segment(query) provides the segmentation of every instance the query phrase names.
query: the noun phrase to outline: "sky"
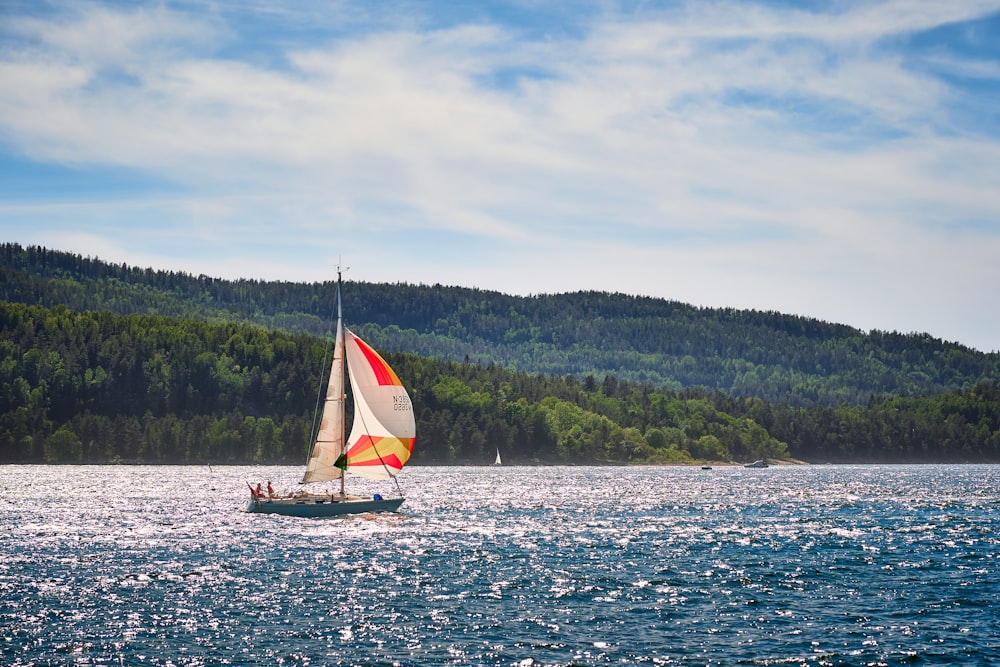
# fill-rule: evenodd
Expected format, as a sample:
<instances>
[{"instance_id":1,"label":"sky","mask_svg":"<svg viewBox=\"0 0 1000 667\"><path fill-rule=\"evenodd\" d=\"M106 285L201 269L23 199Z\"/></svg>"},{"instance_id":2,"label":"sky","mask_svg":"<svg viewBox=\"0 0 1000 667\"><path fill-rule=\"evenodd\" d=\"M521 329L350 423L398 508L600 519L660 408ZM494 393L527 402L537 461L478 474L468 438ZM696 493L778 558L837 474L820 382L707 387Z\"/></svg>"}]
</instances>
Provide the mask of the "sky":
<instances>
[{"instance_id":1,"label":"sky","mask_svg":"<svg viewBox=\"0 0 1000 667\"><path fill-rule=\"evenodd\" d=\"M667 298L700 306L779 311L872 330L926 333L988 352L1000 349L1000 0L651 1L163 0L156 2L0 0L0 241L39 245L118 263L220 277L313 282L333 279L340 264L350 280L473 287L520 295L596 290Z\"/></svg>"}]
</instances>

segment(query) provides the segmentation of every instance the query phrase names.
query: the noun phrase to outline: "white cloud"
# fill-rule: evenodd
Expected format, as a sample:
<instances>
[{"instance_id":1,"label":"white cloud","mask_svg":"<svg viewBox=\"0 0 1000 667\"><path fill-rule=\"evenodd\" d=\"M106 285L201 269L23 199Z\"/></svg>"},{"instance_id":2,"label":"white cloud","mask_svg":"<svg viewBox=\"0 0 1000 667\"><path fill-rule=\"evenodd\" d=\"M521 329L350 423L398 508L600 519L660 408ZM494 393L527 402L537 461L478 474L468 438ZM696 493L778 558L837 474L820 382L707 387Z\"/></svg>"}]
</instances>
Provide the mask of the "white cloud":
<instances>
[{"instance_id":1,"label":"white cloud","mask_svg":"<svg viewBox=\"0 0 1000 667\"><path fill-rule=\"evenodd\" d=\"M0 204L0 221L24 242L34 233L92 248L198 273L253 272L256 278L322 279L331 255L350 253L373 272L362 279L474 285L522 293L598 288L678 298L704 304L769 308L880 328L919 329L995 349L997 320L974 302L991 302L998 236L1000 143L988 127L954 116L955 99L975 112L974 91L959 91L926 67L993 78L999 66L988 54L910 54L903 46L909 34L1000 12L997 2L900 2L853 3L823 14L748 3L693 3L664 11L597 15L584 33L523 40L519 27L483 22L431 28L412 14L393 27L382 18L372 31L333 25L361 26L365 9L346 3L325 5L323 38L251 45L240 32L255 10L220 3L208 12L79 4L53 18L16 17L2 33L12 37L0 57L0 136L12 152L42 162L124 168L174 186L153 193L95 193L82 203L63 200L58 215L45 197ZM163 238L195 238L205 247L196 252ZM95 227L84 235L66 235L70 220ZM292 6L281 6L265 19L281 26Z\"/></svg>"}]
</instances>

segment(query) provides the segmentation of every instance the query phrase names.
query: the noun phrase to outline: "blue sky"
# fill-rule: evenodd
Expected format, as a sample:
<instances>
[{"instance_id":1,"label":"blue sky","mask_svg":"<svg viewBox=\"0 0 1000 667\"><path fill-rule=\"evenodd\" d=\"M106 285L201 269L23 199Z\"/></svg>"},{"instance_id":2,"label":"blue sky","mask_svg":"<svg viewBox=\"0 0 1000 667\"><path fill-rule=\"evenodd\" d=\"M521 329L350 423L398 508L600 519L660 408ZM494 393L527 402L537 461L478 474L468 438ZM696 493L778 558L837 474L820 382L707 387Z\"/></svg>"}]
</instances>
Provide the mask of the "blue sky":
<instances>
[{"instance_id":1,"label":"blue sky","mask_svg":"<svg viewBox=\"0 0 1000 667\"><path fill-rule=\"evenodd\" d=\"M459 285L525 295L595 289L669 298L704 306L773 310L873 329L925 332L990 352L1000 344L1000 0L793 2L419 2L212 0L138 2L3 0L0 11L0 240L42 245L117 262L224 277L311 281L331 279L340 257L354 280Z\"/></svg>"}]
</instances>

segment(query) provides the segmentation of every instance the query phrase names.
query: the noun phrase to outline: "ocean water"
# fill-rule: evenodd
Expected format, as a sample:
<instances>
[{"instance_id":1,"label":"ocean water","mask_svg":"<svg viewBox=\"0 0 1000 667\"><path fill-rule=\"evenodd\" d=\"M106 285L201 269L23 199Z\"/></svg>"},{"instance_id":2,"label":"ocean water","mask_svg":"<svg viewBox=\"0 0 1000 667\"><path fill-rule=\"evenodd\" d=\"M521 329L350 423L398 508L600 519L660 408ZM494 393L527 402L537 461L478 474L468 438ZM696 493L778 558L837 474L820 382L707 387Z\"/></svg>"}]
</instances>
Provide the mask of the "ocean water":
<instances>
[{"instance_id":1,"label":"ocean water","mask_svg":"<svg viewBox=\"0 0 1000 667\"><path fill-rule=\"evenodd\" d=\"M0 665L60 665L986 665L1000 661L1000 466L798 466L746 469L556 467L410 468L399 479L408 498L399 513L311 520L246 514L247 482L274 480L276 488L295 484L299 468L0 466ZM360 480L356 489L385 492L387 486Z\"/></svg>"}]
</instances>

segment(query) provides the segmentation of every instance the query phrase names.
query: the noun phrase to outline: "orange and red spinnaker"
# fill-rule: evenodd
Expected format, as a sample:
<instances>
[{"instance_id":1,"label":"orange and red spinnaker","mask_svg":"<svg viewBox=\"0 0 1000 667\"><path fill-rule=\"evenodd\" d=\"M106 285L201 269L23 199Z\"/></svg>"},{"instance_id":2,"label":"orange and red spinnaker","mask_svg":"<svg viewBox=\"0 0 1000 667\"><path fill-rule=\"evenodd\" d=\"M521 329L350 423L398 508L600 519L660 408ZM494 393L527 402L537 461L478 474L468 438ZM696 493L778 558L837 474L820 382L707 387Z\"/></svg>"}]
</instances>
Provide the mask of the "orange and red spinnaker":
<instances>
[{"instance_id":1,"label":"orange and red spinnaker","mask_svg":"<svg viewBox=\"0 0 1000 667\"><path fill-rule=\"evenodd\" d=\"M359 467L373 467L378 468L387 467L395 471L400 471L409 459L413 449L415 438L404 438L363 436L359 441L353 444L337 462L338 467L345 469L350 468L355 470Z\"/></svg>"},{"instance_id":2,"label":"orange and red spinnaker","mask_svg":"<svg viewBox=\"0 0 1000 667\"><path fill-rule=\"evenodd\" d=\"M354 397L354 419L345 454L336 463L344 469L370 479L386 479L397 474L409 459L414 446L415 422L412 403L397 375L377 352L349 330L345 330L345 346L348 370Z\"/></svg>"},{"instance_id":3,"label":"orange and red spinnaker","mask_svg":"<svg viewBox=\"0 0 1000 667\"><path fill-rule=\"evenodd\" d=\"M391 385L402 386L401 382L396 374L383 358L372 348L366 343L358 337L354 336L354 341L363 354L376 378L378 385L383 386Z\"/></svg>"}]
</instances>

